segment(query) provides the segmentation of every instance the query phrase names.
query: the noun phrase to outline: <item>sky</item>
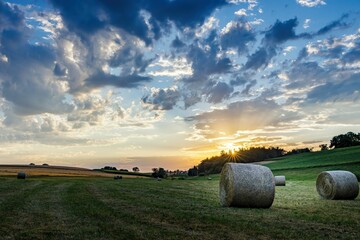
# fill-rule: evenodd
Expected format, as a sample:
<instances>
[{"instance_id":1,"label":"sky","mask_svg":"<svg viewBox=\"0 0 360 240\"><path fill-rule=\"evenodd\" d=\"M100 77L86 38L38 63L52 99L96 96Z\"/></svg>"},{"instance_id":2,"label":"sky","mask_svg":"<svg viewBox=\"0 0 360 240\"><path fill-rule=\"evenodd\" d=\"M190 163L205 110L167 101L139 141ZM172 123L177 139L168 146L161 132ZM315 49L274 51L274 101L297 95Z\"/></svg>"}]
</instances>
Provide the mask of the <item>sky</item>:
<instances>
[{"instance_id":1,"label":"sky","mask_svg":"<svg viewBox=\"0 0 360 240\"><path fill-rule=\"evenodd\" d=\"M295 148L312 147L316 150L320 144L328 143L333 136L351 131L358 133L360 128L360 0L280 0L272 1L250 0L128 0L117 1L107 0L0 0L0 164L46 164L99 168L107 165L130 169L136 166L143 172L155 167L163 167L170 170L187 169L207 157L218 155L220 151L259 146L274 146L290 150Z\"/></svg>"}]
</instances>

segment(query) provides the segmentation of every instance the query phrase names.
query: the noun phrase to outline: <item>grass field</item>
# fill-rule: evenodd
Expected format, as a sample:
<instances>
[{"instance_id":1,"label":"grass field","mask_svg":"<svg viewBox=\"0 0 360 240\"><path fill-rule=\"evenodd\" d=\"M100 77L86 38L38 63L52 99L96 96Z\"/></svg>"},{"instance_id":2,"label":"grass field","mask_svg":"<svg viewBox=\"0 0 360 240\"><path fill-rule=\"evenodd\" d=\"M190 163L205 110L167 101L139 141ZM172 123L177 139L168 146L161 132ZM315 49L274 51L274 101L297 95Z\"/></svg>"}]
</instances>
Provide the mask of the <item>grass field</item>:
<instances>
[{"instance_id":1,"label":"grass field","mask_svg":"<svg viewBox=\"0 0 360 240\"><path fill-rule=\"evenodd\" d=\"M352 149L353 157L345 165L341 162L330 164L317 164L321 162L312 160L318 153L306 155L298 159L302 164L297 164L286 158L273 163L275 175L285 174L287 178L287 187L276 187L275 201L270 209L254 209L224 208L219 205L218 193L219 175L214 175L210 181L205 177L196 177L183 180L169 180L157 181L151 178L114 180L110 178L90 177L43 177L18 180L13 177L0 177L0 239L360 239L360 197L353 201L333 201L320 199L316 191L315 184L316 177L319 171L331 169L345 169L359 173L360 167L356 160L360 149ZM336 151L337 157L342 155Z\"/></svg>"}]
</instances>

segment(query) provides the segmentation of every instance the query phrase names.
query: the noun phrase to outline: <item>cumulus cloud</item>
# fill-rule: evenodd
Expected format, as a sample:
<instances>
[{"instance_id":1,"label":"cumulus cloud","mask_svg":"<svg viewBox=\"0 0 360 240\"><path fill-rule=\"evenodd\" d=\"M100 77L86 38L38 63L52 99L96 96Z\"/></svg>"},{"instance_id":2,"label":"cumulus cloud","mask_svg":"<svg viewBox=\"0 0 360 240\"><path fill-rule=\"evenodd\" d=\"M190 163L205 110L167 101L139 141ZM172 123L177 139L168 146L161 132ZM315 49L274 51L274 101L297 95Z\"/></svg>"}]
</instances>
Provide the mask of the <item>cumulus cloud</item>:
<instances>
[{"instance_id":1,"label":"cumulus cloud","mask_svg":"<svg viewBox=\"0 0 360 240\"><path fill-rule=\"evenodd\" d=\"M0 36L0 52L6 57L7 61L0 61L0 71L2 96L8 101L12 103L17 114L24 115L34 114L46 112L51 113L64 113L72 110L73 106L65 101L65 94L67 90L67 84L56 80L53 72L56 56L54 48L50 45L40 44L31 44L29 41L29 28L25 25L24 16L16 6L12 7L1 2L0 7L3 11Z\"/></svg>"},{"instance_id":2,"label":"cumulus cloud","mask_svg":"<svg viewBox=\"0 0 360 240\"><path fill-rule=\"evenodd\" d=\"M349 17L349 14L343 14L340 18L330 23L318 30L316 34L314 35L322 35L327 33L336 28L343 28L348 26L348 24L344 22L344 18L345 19Z\"/></svg>"},{"instance_id":3,"label":"cumulus cloud","mask_svg":"<svg viewBox=\"0 0 360 240\"><path fill-rule=\"evenodd\" d=\"M177 102L180 98L182 94L178 91L177 87L172 87L170 88L160 89L152 88L151 90L151 94L146 96L142 98L143 103L150 105L152 110L169 110L173 109Z\"/></svg>"},{"instance_id":4,"label":"cumulus cloud","mask_svg":"<svg viewBox=\"0 0 360 240\"><path fill-rule=\"evenodd\" d=\"M240 9L234 13L235 15L240 16L247 16L246 9L242 8Z\"/></svg>"},{"instance_id":5,"label":"cumulus cloud","mask_svg":"<svg viewBox=\"0 0 360 240\"><path fill-rule=\"evenodd\" d=\"M227 135L230 134L234 134L239 131L246 130L253 130L260 129L271 126L278 126L282 124L287 124L294 120L301 118L298 113L285 110L279 105L272 101L258 98L253 100L233 102L224 109L217 109L197 115L188 117L185 120L189 122L195 122L195 128L205 132L209 130L215 131L221 137L221 132Z\"/></svg>"},{"instance_id":6,"label":"cumulus cloud","mask_svg":"<svg viewBox=\"0 0 360 240\"><path fill-rule=\"evenodd\" d=\"M307 103L325 102L350 101L358 101L360 98L360 74L355 74L350 77L341 81L337 82L328 82L315 88L307 94Z\"/></svg>"},{"instance_id":7,"label":"cumulus cloud","mask_svg":"<svg viewBox=\"0 0 360 240\"><path fill-rule=\"evenodd\" d=\"M262 40L262 46L258 48L259 49L249 56L247 61L244 66L244 70L251 69L256 70L260 68L264 68L268 66L270 62L277 54L279 46L280 45L290 40L305 39L311 39L317 36L323 35L335 29L345 27L349 25L343 21L350 15L344 14L338 19L328 24L317 31L312 33L304 33L296 34L295 29L299 23L296 17L283 22L278 20L275 23L270 29L264 32L264 37Z\"/></svg>"},{"instance_id":8,"label":"cumulus cloud","mask_svg":"<svg viewBox=\"0 0 360 240\"><path fill-rule=\"evenodd\" d=\"M228 84L224 82L219 82L215 83L208 84L210 85L206 92L207 97L207 101L211 103L219 103L225 100L230 98L231 94L234 90L234 88Z\"/></svg>"},{"instance_id":9,"label":"cumulus cloud","mask_svg":"<svg viewBox=\"0 0 360 240\"><path fill-rule=\"evenodd\" d=\"M303 28L306 29L310 27L310 25L311 19L305 19L303 24Z\"/></svg>"},{"instance_id":10,"label":"cumulus cloud","mask_svg":"<svg viewBox=\"0 0 360 240\"><path fill-rule=\"evenodd\" d=\"M201 0L197 1L185 0L177 0L173 1L165 0L159 0L151 2L142 0L138 1L129 0L117 2L102 1L98 0L69 2L60 0L51 0L54 6L59 9L65 23L71 31L75 32L81 36L93 34L102 29L112 26L123 29L128 33L141 39L148 44L155 40L160 38L163 28L170 28L169 21L173 22L176 26L182 29L186 27L194 27L198 24L202 24L208 15L212 13L215 8L222 6L226 4L226 0Z\"/></svg>"},{"instance_id":11,"label":"cumulus cloud","mask_svg":"<svg viewBox=\"0 0 360 240\"><path fill-rule=\"evenodd\" d=\"M239 20L237 21L232 21L228 23L227 24L222 30L221 33L221 45L224 49L233 48L237 49L237 50L239 54L248 52L248 44L255 41L255 34L252 29L250 24L247 22L243 20Z\"/></svg>"},{"instance_id":12,"label":"cumulus cloud","mask_svg":"<svg viewBox=\"0 0 360 240\"><path fill-rule=\"evenodd\" d=\"M326 3L325 1L321 0L296 0L298 4L302 5L300 6L309 7L314 7L320 5L325 5Z\"/></svg>"}]
</instances>

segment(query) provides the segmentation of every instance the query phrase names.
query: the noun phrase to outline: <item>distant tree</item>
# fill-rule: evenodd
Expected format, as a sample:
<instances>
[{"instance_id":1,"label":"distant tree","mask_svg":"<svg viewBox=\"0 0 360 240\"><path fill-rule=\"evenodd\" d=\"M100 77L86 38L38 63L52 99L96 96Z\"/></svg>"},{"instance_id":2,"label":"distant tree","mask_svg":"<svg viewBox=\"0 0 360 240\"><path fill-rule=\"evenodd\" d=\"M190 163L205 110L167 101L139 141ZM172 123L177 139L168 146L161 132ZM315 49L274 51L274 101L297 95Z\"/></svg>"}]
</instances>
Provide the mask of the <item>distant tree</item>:
<instances>
[{"instance_id":1,"label":"distant tree","mask_svg":"<svg viewBox=\"0 0 360 240\"><path fill-rule=\"evenodd\" d=\"M32 166L36 165L33 163L28 164L31 166Z\"/></svg>"},{"instance_id":2,"label":"distant tree","mask_svg":"<svg viewBox=\"0 0 360 240\"><path fill-rule=\"evenodd\" d=\"M320 144L319 146L321 151L325 151L329 149L328 148L327 144Z\"/></svg>"},{"instance_id":3,"label":"distant tree","mask_svg":"<svg viewBox=\"0 0 360 240\"><path fill-rule=\"evenodd\" d=\"M133 167L132 171L133 169L133 172L139 172L141 170L137 167Z\"/></svg>"},{"instance_id":4,"label":"distant tree","mask_svg":"<svg viewBox=\"0 0 360 240\"><path fill-rule=\"evenodd\" d=\"M287 155L291 155L295 154L304 153L311 152L312 150L312 148L299 148L297 149L292 149L291 151L287 152Z\"/></svg>"},{"instance_id":5,"label":"distant tree","mask_svg":"<svg viewBox=\"0 0 360 240\"><path fill-rule=\"evenodd\" d=\"M44 166L49 166L49 164L45 163L41 164Z\"/></svg>"},{"instance_id":6,"label":"distant tree","mask_svg":"<svg viewBox=\"0 0 360 240\"><path fill-rule=\"evenodd\" d=\"M348 132L348 133L335 136L330 140L330 148L334 147L335 148L341 148L355 146L359 146L360 144L360 133L356 134L352 132Z\"/></svg>"},{"instance_id":7,"label":"distant tree","mask_svg":"<svg viewBox=\"0 0 360 240\"><path fill-rule=\"evenodd\" d=\"M166 170L163 168L152 168L153 174L152 172L152 177L157 178L166 178L167 176Z\"/></svg>"},{"instance_id":8,"label":"distant tree","mask_svg":"<svg viewBox=\"0 0 360 240\"><path fill-rule=\"evenodd\" d=\"M228 162L246 163L262 161L267 159L279 157L283 156L285 154L285 150L278 147L271 147L267 148L263 147L253 147L249 148L245 148L227 152L221 151L219 156L214 156L210 158L207 158L201 161L201 163L197 166L198 170L198 173L209 174L220 173L224 164Z\"/></svg>"},{"instance_id":9,"label":"distant tree","mask_svg":"<svg viewBox=\"0 0 360 240\"><path fill-rule=\"evenodd\" d=\"M198 169L195 165L194 167L189 169L188 172L188 176L198 176Z\"/></svg>"},{"instance_id":10,"label":"distant tree","mask_svg":"<svg viewBox=\"0 0 360 240\"><path fill-rule=\"evenodd\" d=\"M107 170L117 170L117 168L115 167L110 166L106 166L102 169Z\"/></svg>"}]
</instances>

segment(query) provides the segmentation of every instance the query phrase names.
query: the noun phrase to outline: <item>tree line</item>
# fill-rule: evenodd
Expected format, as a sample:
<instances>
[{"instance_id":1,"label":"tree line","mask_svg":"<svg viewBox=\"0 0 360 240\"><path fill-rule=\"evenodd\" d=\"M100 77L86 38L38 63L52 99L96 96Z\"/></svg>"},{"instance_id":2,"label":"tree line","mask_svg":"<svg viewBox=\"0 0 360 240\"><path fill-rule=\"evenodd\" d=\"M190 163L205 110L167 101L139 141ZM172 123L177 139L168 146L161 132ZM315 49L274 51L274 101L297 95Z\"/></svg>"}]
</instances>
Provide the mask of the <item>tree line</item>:
<instances>
[{"instance_id":1,"label":"tree line","mask_svg":"<svg viewBox=\"0 0 360 240\"><path fill-rule=\"evenodd\" d=\"M299 148L288 151L278 147L252 147L245 149L239 149L234 151L224 152L226 151L221 151L220 155L207 158L201 161L199 165L189 169L189 176L192 176L200 174L211 174L220 173L224 164L228 162L244 163L248 163L262 161L273 158L281 157L286 155L290 155L308 152L312 152L312 148ZM330 145L328 148L327 144L323 144L319 145L319 146L322 151L324 150L340 148L355 146L360 146L360 133L356 134L352 132L348 132L348 133L335 136L330 140Z\"/></svg>"}]
</instances>

